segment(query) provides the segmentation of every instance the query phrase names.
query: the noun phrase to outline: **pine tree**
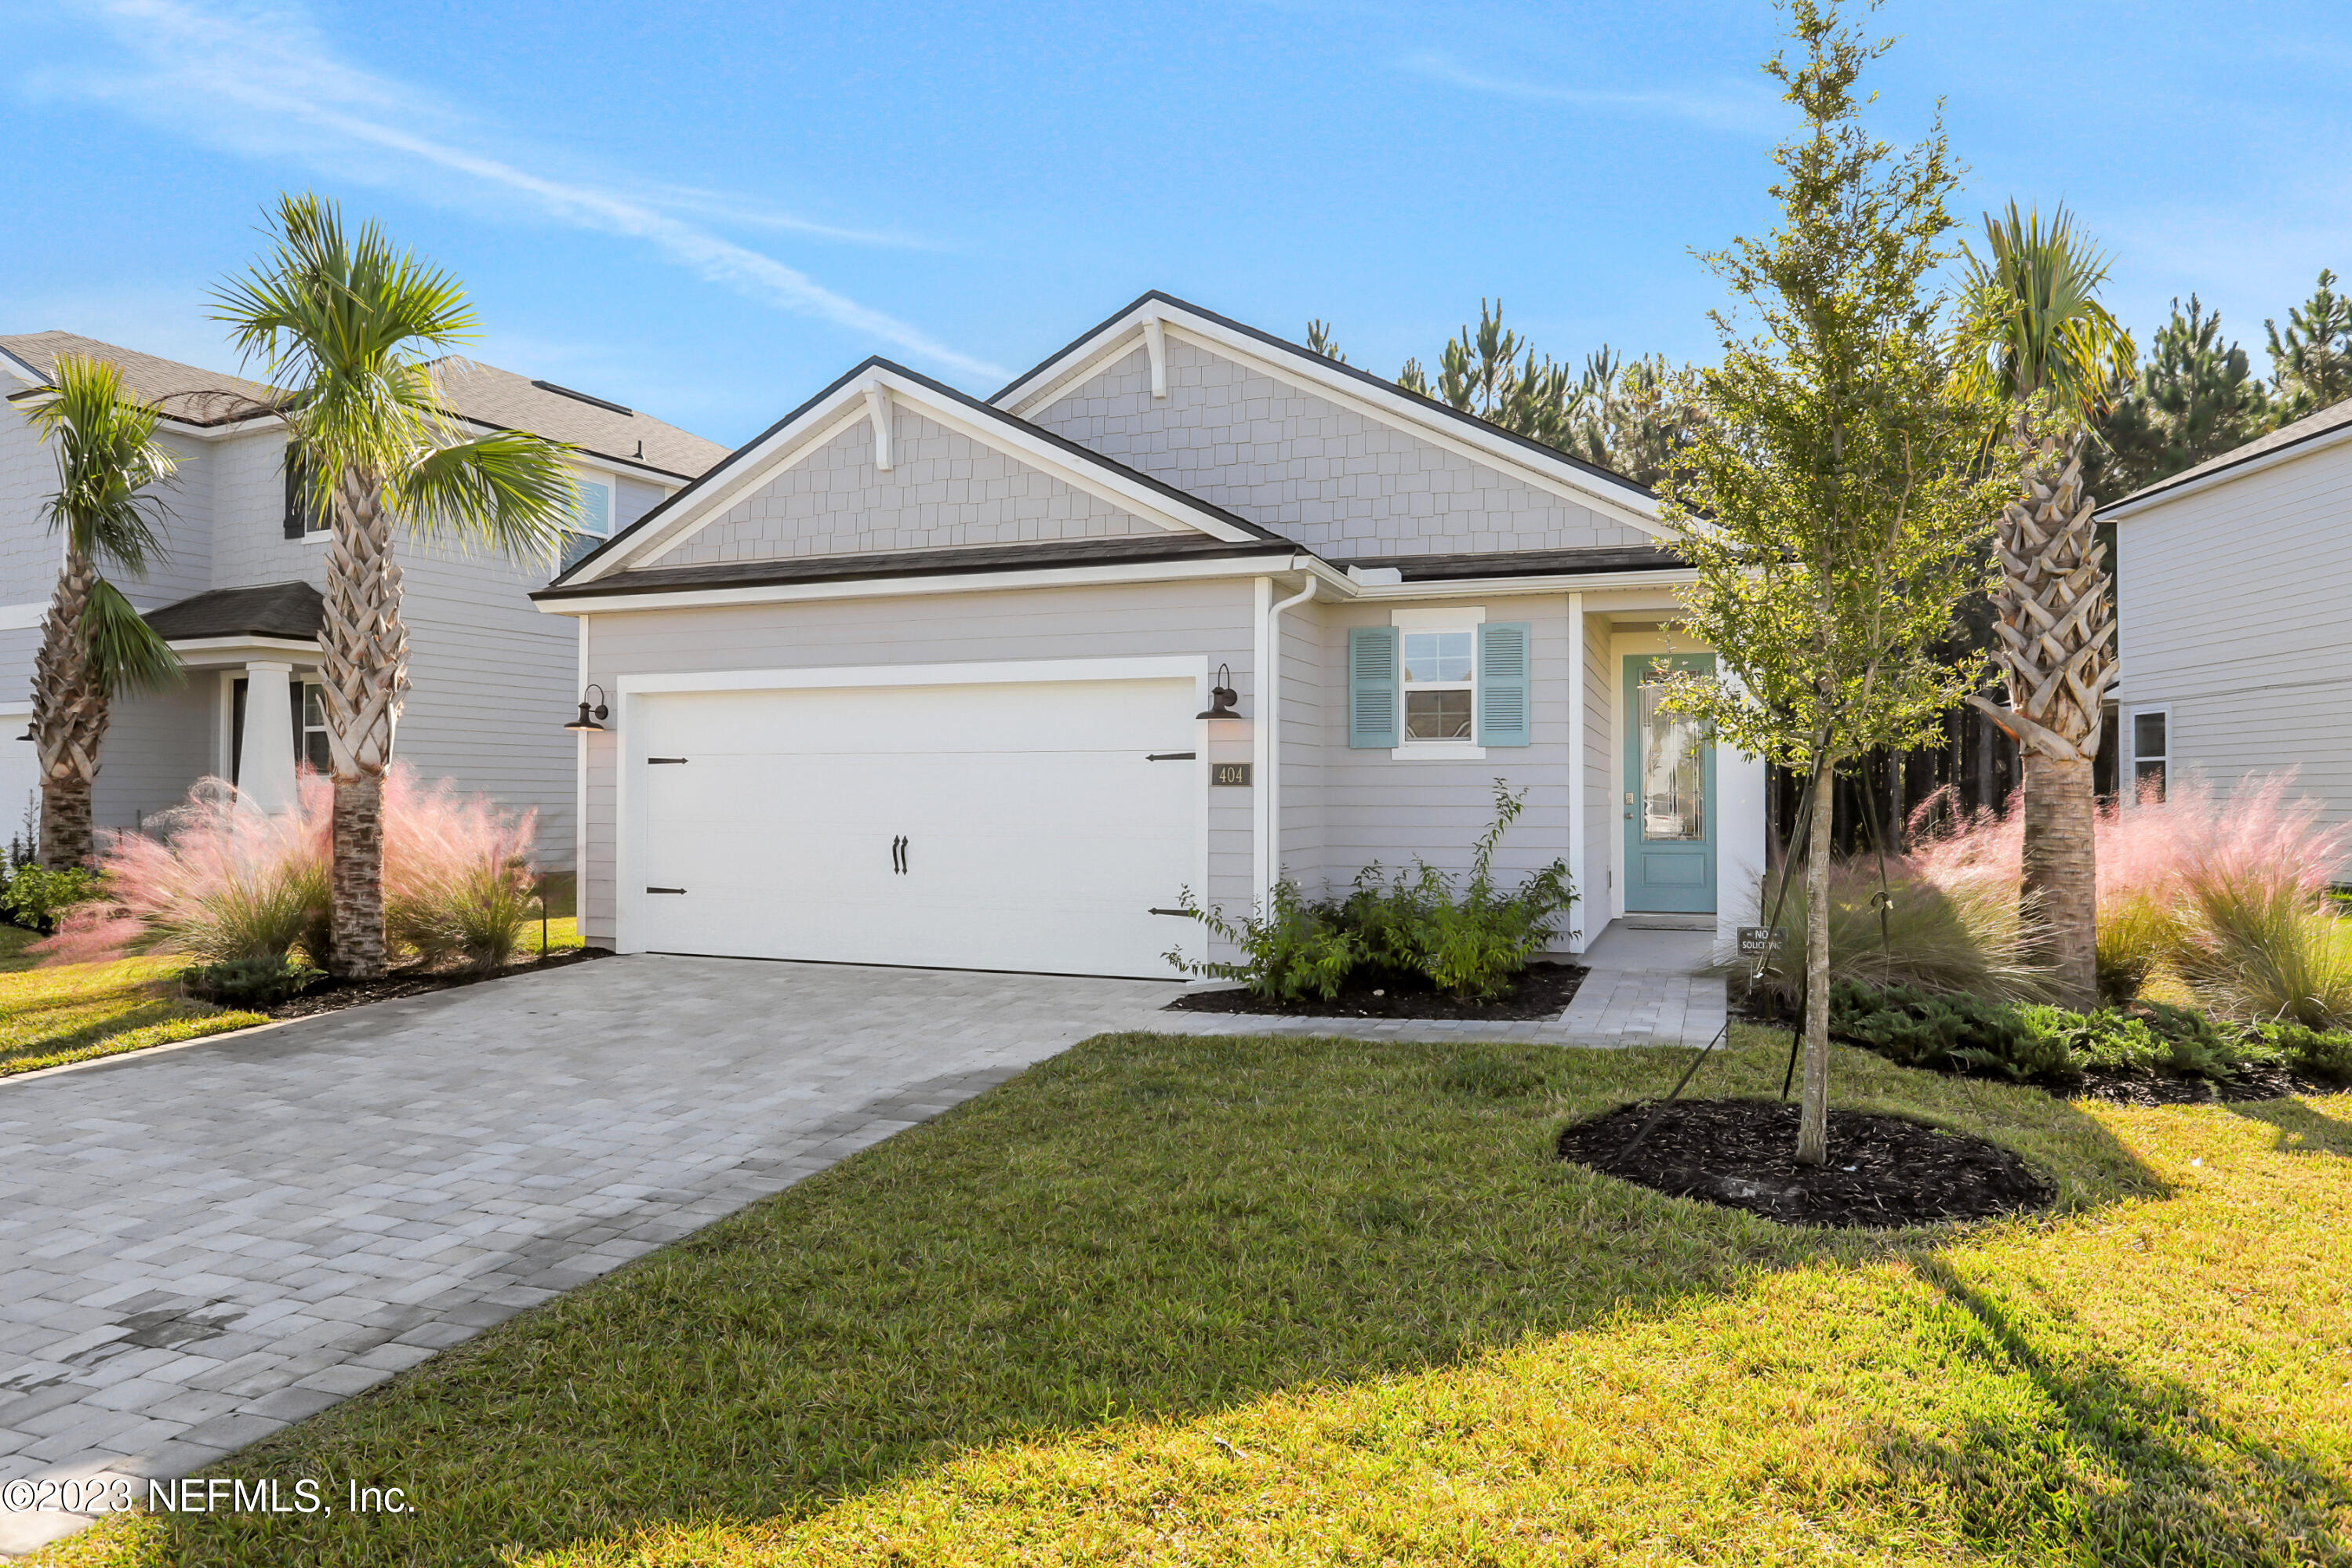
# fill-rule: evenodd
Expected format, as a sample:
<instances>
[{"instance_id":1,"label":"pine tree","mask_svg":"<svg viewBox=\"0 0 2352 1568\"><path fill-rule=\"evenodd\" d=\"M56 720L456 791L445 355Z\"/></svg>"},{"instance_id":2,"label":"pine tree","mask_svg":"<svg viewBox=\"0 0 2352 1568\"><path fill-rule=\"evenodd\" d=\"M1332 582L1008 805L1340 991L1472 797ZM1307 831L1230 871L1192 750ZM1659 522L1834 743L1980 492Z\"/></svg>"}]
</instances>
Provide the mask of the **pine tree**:
<instances>
[{"instance_id":1,"label":"pine tree","mask_svg":"<svg viewBox=\"0 0 2352 1568\"><path fill-rule=\"evenodd\" d=\"M2193 293L2185 310L2176 297L2168 322L2152 336L2147 361L2137 369L2128 390L2101 425L2099 458L2091 474L2092 488L2100 494L2116 500L2242 445L2265 428L2269 402L2263 381L2252 374L2246 349L2221 337L2219 312L2206 313Z\"/></svg>"},{"instance_id":2,"label":"pine tree","mask_svg":"<svg viewBox=\"0 0 2352 1568\"><path fill-rule=\"evenodd\" d=\"M2335 292L2336 274L2323 268L2314 295L2302 306L2292 310L2284 333L2273 320L2265 322L2273 370L2273 416L2275 424L2285 424L2352 397L2352 298Z\"/></svg>"}]
</instances>

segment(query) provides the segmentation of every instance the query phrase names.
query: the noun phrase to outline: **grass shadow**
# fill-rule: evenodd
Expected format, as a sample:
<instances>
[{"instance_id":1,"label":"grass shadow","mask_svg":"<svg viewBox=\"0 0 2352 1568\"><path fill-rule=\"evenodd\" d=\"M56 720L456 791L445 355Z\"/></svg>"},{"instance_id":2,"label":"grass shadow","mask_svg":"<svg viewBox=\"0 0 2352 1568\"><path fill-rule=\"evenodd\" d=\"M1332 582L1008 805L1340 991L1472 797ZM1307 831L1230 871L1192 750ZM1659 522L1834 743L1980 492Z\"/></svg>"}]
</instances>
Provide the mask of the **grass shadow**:
<instances>
[{"instance_id":1,"label":"grass shadow","mask_svg":"<svg viewBox=\"0 0 2352 1568\"><path fill-rule=\"evenodd\" d=\"M2231 1114L2272 1126L2278 1133L2273 1147L2275 1152L2290 1153L2327 1153L2352 1157L2352 1123L2327 1116L2299 1097L2266 1100L2221 1102Z\"/></svg>"},{"instance_id":2,"label":"grass shadow","mask_svg":"<svg viewBox=\"0 0 2352 1568\"><path fill-rule=\"evenodd\" d=\"M2136 1375L2100 1350L2094 1337L2063 1310L1995 1290L1941 1258L1925 1258L1916 1267L1949 1304L1955 1351L2003 1374L1988 1384L2009 1397L1984 1396L1953 1436L1928 1438L1915 1431L1888 1434L1884 1440L1888 1491L1921 1514L1955 1521L1968 1539L1998 1558L2170 1568L2206 1564L2295 1564L2352 1562L2352 1489L2309 1454L2250 1437L2211 1415L2195 1392L2177 1383Z\"/></svg>"},{"instance_id":3,"label":"grass shadow","mask_svg":"<svg viewBox=\"0 0 2352 1568\"><path fill-rule=\"evenodd\" d=\"M243 1476L329 1476L405 1488L423 1511L400 1521L213 1515L147 1522L143 1562L480 1562L688 1521L792 1519L972 1448L1083 1431L1112 1418L1186 1419L1287 1389L1414 1374L1515 1342L1739 1290L1763 1272L1928 1249L1952 1234L1807 1231L1650 1192L1551 1157L1564 1122L1670 1087L1689 1053L1130 1035L1093 1039L952 1111L236 1457L225 1468ZM2039 1092L1937 1078L1841 1052L1841 1103L1918 1116L2007 1142L2059 1178L2063 1204L2080 1209L2158 1187L2095 1120ZM1780 1087L1779 1050L1759 1037L1721 1053L1692 1092L1771 1096Z\"/></svg>"}]
</instances>

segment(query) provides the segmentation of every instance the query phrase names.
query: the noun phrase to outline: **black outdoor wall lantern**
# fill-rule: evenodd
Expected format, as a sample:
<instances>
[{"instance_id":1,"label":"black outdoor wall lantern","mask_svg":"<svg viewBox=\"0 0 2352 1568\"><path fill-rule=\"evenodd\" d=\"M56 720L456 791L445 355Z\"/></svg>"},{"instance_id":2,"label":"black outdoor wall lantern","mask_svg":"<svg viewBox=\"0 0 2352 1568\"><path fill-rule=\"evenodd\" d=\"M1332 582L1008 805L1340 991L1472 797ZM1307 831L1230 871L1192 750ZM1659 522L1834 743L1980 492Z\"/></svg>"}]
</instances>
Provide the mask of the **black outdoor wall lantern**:
<instances>
[{"instance_id":1,"label":"black outdoor wall lantern","mask_svg":"<svg viewBox=\"0 0 2352 1568\"><path fill-rule=\"evenodd\" d=\"M1215 720L1238 719L1244 717L1236 710L1237 692L1231 683L1229 666L1221 663L1217 683L1211 688L1212 703L1209 709L1196 715L1196 720Z\"/></svg>"},{"instance_id":2,"label":"black outdoor wall lantern","mask_svg":"<svg viewBox=\"0 0 2352 1568\"><path fill-rule=\"evenodd\" d=\"M609 709L604 703L605 693L601 685L592 683L585 690L596 692L598 700L593 707L584 691L577 718L562 726L568 731L603 732L604 728L601 721L609 716Z\"/></svg>"}]
</instances>

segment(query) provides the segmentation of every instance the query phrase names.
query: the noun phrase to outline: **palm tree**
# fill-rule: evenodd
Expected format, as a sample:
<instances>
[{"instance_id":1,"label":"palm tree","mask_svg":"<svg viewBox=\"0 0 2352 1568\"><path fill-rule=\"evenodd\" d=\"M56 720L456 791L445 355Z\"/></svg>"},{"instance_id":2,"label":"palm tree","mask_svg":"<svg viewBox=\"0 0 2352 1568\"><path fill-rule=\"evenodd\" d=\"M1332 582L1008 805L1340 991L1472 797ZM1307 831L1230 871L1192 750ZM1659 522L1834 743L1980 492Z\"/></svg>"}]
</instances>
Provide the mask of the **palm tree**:
<instances>
[{"instance_id":1,"label":"palm tree","mask_svg":"<svg viewBox=\"0 0 2352 1568\"><path fill-rule=\"evenodd\" d=\"M163 554L157 526L169 514L151 487L170 480L177 466L171 453L153 439L159 414L132 395L118 366L103 361L68 353L55 360L48 395L28 410L43 441L55 442L59 487L46 510L52 530L64 537L64 560L47 614L35 670L31 731L40 770L39 859L45 867L61 868L83 863L95 852L90 800L113 700L117 696L170 686L182 678L176 655L103 574L109 567L139 575Z\"/></svg>"},{"instance_id":2,"label":"palm tree","mask_svg":"<svg viewBox=\"0 0 2352 1568\"><path fill-rule=\"evenodd\" d=\"M578 499L563 444L514 430L468 439L440 399L439 358L475 336L478 322L455 279L394 246L373 222L347 236L335 204L307 195L281 196L272 226L276 249L247 275L215 290L216 318L230 325L232 341L287 394L281 409L289 429L288 461L323 479L331 521L320 667L334 795L330 970L353 979L381 974L386 959L383 896L383 783L407 683L401 572L394 553L394 517L425 541L498 550L521 559L551 560Z\"/></svg>"},{"instance_id":3,"label":"palm tree","mask_svg":"<svg viewBox=\"0 0 2352 1568\"><path fill-rule=\"evenodd\" d=\"M2086 435L2128 379L2135 356L2131 339L2095 297L2108 269L2105 258L2076 236L2063 205L2047 221L2010 203L2004 218L1985 215L1989 258L1969 258L1971 310L1964 338L1963 374L1979 393L2005 405L2007 437L2021 468L2021 492L2006 505L1995 532L2001 581L1994 597L1997 664L2005 670L2010 701L2006 710L1980 696L1969 699L2020 742L2022 761L2023 856L2021 906L2051 965L2059 1001L2083 1009L2096 1005L2094 758L2099 747L2104 694L2116 674L2111 584L2081 470Z\"/></svg>"}]
</instances>

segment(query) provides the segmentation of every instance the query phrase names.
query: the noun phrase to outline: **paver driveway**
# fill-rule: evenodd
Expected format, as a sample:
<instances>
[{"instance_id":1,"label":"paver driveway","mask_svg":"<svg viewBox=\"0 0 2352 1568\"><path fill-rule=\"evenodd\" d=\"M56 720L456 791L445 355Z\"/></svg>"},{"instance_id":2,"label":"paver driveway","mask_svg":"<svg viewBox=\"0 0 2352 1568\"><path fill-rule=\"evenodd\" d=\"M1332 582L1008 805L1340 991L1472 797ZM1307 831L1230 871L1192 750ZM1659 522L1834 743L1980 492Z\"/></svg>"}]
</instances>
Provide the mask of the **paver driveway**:
<instances>
[{"instance_id":1,"label":"paver driveway","mask_svg":"<svg viewBox=\"0 0 2352 1568\"><path fill-rule=\"evenodd\" d=\"M1166 1025L1167 983L961 973L633 955L297 1023L260 1034L12 1084L0 1080L0 1478L180 1475L929 1116L1092 1033ZM59 1514L0 1513L0 1552L23 1550L81 1522Z\"/></svg>"}]
</instances>

